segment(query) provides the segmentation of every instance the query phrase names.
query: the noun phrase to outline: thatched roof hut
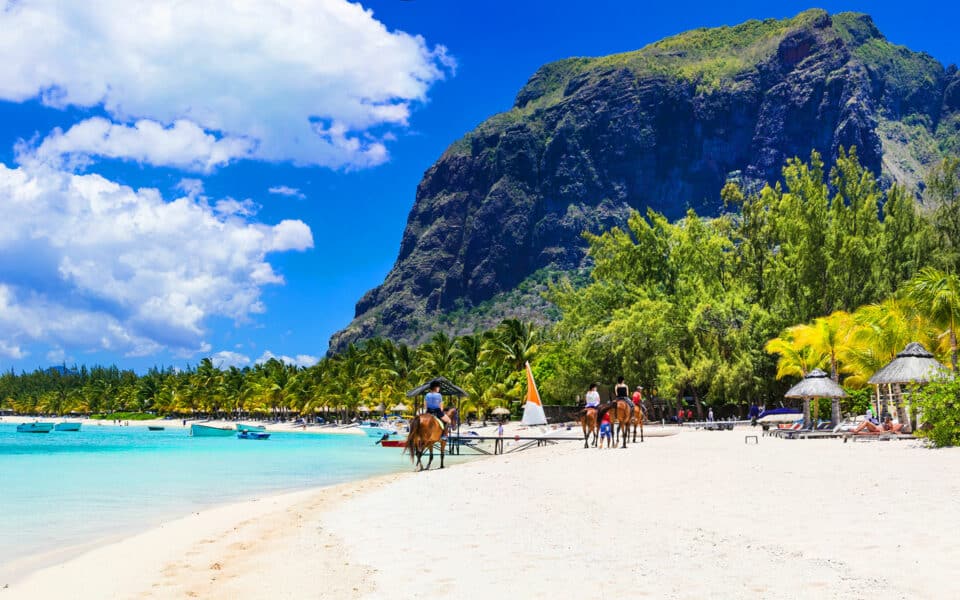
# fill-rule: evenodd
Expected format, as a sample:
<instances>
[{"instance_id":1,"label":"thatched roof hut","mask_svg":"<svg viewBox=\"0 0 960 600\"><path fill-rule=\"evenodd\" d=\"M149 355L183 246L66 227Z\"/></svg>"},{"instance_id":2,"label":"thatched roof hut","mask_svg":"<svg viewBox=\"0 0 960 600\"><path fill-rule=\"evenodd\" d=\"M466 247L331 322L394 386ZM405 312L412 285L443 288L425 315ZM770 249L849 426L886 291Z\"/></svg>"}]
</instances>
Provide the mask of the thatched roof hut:
<instances>
[{"instance_id":1,"label":"thatched roof hut","mask_svg":"<svg viewBox=\"0 0 960 600\"><path fill-rule=\"evenodd\" d=\"M798 383L789 389L785 395L786 398L799 398L803 400L804 427L812 427L812 422L810 412L810 398L832 398L831 420L835 424L839 422L839 399L847 396L846 392L824 372L818 368L809 373Z\"/></svg>"},{"instance_id":2,"label":"thatched roof hut","mask_svg":"<svg viewBox=\"0 0 960 600\"><path fill-rule=\"evenodd\" d=\"M815 369L809 373L798 383L789 389L784 396L787 398L843 398L847 396L845 390L831 379L826 373L819 369Z\"/></svg>"},{"instance_id":3,"label":"thatched roof hut","mask_svg":"<svg viewBox=\"0 0 960 600\"><path fill-rule=\"evenodd\" d=\"M415 397L425 394L430 391L431 386L435 383L440 384L440 393L445 396L468 397L468 393L445 378L443 376L432 378L422 385L406 393L406 397Z\"/></svg>"},{"instance_id":4,"label":"thatched roof hut","mask_svg":"<svg viewBox=\"0 0 960 600\"><path fill-rule=\"evenodd\" d=\"M917 383L925 383L937 379L950 378L952 376L947 367L935 359L934 355L917 342L912 342L889 363L878 371L868 380L868 384L879 385Z\"/></svg>"}]
</instances>

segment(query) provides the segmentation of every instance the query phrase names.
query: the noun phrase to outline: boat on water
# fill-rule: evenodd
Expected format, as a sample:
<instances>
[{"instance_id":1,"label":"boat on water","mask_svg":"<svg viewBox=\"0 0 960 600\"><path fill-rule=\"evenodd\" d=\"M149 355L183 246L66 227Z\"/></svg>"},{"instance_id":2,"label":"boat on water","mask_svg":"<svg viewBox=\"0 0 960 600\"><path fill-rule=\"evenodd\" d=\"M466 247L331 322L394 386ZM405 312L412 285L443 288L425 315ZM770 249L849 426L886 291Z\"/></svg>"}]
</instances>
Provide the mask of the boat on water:
<instances>
[{"instance_id":1,"label":"boat on water","mask_svg":"<svg viewBox=\"0 0 960 600\"><path fill-rule=\"evenodd\" d=\"M191 436L196 437L230 437L234 434L235 430L229 427L220 427L198 424L191 424Z\"/></svg>"},{"instance_id":2,"label":"boat on water","mask_svg":"<svg viewBox=\"0 0 960 600\"><path fill-rule=\"evenodd\" d=\"M165 430L165 427L161 426L148 426L148 430L151 431L161 431Z\"/></svg>"},{"instance_id":3,"label":"boat on water","mask_svg":"<svg viewBox=\"0 0 960 600\"><path fill-rule=\"evenodd\" d=\"M71 422L62 422L55 425L54 430L60 432L76 432L80 431L81 427L81 423Z\"/></svg>"},{"instance_id":4,"label":"boat on water","mask_svg":"<svg viewBox=\"0 0 960 600\"><path fill-rule=\"evenodd\" d=\"M54 423L36 422L32 423L23 423L17 426L17 432L28 433L50 433L54 428Z\"/></svg>"},{"instance_id":5,"label":"boat on water","mask_svg":"<svg viewBox=\"0 0 960 600\"><path fill-rule=\"evenodd\" d=\"M383 447L404 448L406 445L406 440L398 439L389 439L378 442Z\"/></svg>"},{"instance_id":6,"label":"boat on water","mask_svg":"<svg viewBox=\"0 0 960 600\"><path fill-rule=\"evenodd\" d=\"M248 431L261 432L265 431L265 426L259 425L252 425L240 423L236 423L236 430L240 432Z\"/></svg>"},{"instance_id":7,"label":"boat on water","mask_svg":"<svg viewBox=\"0 0 960 600\"><path fill-rule=\"evenodd\" d=\"M390 424L372 421L362 422L358 427L369 437L374 438L381 438L385 435L392 436L396 436L399 432L397 428Z\"/></svg>"},{"instance_id":8,"label":"boat on water","mask_svg":"<svg viewBox=\"0 0 960 600\"><path fill-rule=\"evenodd\" d=\"M261 440L265 440L269 438L271 434L261 431L255 431L249 430L247 431L240 431L236 434L238 439L246 439Z\"/></svg>"}]
</instances>

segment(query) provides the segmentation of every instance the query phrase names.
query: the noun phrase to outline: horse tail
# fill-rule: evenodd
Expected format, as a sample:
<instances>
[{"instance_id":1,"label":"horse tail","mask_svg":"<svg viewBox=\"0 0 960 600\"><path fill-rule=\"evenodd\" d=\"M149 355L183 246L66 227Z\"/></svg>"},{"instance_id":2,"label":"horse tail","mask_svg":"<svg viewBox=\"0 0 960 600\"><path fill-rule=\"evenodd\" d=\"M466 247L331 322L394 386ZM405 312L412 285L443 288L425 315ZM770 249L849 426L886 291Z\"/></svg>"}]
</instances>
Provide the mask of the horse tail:
<instances>
[{"instance_id":1,"label":"horse tail","mask_svg":"<svg viewBox=\"0 0 960 600\"><path fill-rule=\"evenodd\" d=\"M606 413L616 406L617 406L616 402L610 402L597 407L597 422L600 423Z\"/></svg>"},{"instance_id":2,"label":"horse tail","mask_svg":"<svg viewBox=\"0 0 960 600\"><path fill-rule=\"evenodd\" d=\"M415 452L414 439L418 432L420 421L419 416L414 416L410 422L410 429L403 453L409 452L412 464L415 460Z\"/></svg>"}]
</instances>

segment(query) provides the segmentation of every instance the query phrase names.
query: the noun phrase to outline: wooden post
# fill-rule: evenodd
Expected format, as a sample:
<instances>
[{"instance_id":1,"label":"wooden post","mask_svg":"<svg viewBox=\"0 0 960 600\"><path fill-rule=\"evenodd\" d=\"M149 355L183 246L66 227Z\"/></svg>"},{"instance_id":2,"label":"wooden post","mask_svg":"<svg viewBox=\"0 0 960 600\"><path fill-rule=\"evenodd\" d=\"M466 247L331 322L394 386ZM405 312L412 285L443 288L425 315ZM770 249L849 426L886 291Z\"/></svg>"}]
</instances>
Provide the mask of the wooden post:
<instances>
[{"instance_id":1,"label":"wooden post","mask_svg":"<svg viewBox=\"0 0 960 600\"><path fill-rule=\"evenodd\" d=\"M831 398L831 417L833 428L840 424L840 398Z\"/></svg>"},{"instance_id":2,"label":"wooden post","mask_svg":"<svg viewBox=\"0 0 960 600\"><path fill-rule=\"evenodd\" d=\"M803 397L803 410L804 428L809 428L811 422L810 409L810 397Z\"/></svg>"}]
</instances>

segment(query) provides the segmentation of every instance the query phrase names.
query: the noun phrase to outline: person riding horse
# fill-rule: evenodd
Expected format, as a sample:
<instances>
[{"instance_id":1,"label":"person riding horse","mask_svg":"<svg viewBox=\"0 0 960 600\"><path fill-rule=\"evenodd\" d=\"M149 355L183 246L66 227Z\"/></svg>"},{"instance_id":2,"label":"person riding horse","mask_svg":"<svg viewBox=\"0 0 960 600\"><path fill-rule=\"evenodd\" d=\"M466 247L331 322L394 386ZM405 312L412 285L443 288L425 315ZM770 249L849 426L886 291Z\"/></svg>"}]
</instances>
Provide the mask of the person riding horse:
<instances>
[{"instance_id":1,"label":"person riding horse","mask_svg":"<svg viewBox=\"0 0 960 600\"><path fill-rule=\"evenodd\" d=\"M440 393L440 383L437 381L433 381L430 387L431 391L425 395L426 412L434 416L444 423L444 429L449 428L451 421L450 417L445 414L443 406L443 399Z\"/></svg>"}]
</instances>

